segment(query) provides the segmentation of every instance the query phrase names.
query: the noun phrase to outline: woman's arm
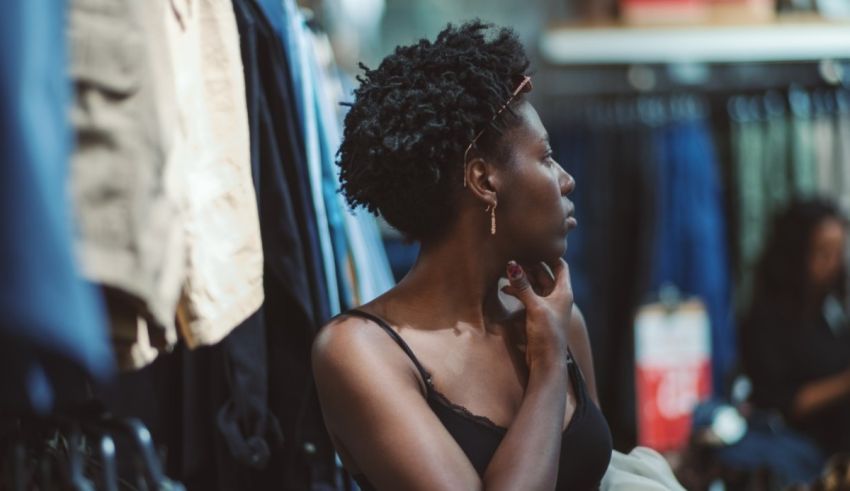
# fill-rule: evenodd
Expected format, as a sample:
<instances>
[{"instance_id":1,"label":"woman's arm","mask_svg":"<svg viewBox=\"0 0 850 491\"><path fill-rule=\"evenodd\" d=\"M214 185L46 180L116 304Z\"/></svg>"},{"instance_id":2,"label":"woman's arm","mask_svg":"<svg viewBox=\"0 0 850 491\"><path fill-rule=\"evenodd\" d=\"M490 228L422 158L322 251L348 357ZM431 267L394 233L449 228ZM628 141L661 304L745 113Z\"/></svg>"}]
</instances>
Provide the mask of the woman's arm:
<instances>
[{"instance_id":1,"label":"woman's arm","mask_svg":"<svg viewBox=\"0 0 850 491\"><path fill-rule=\"evenodd\" d=\"M811 415L821 409L850 396L850 368L848 368L838 374L805 384L798 390L794 396L792 404L792 413L795 418L803 418Z\"/></svg>"},{"instance_id":2,"label":"woman's arm","mask_svg":"<svg viewBox=\"0 0 850 491\"><path fill-rule=\"evenodd\" d=\"M464 453L433 412L423 396L421 380L412 364L398 347L379 327L359 318L346 318L325 327L318 336L313 349L314 374L327 427L343 448L341 452L351 458L359 471L379 490L403 490L552 489L556 480L561 433L565 410L566 378L565 362L538 363L530 373L526 394L514 421L490 464L482 481Z\"/></svg>"},{"instance_id":3,"label":"woman's arm","mask_svg":"<svg viewBox=\"0 0 850 491\"><path fill-rule=\"evenodd\" d=\"M313 346L312 360L315 379L326 425L336 442L342 446L340 453L351 458L356 469L351 470L362 473L378 490L450 490L481 489L480 479L466 456L430 408L423 396L422 382L413 364L381 328L363 319L351 317L335 321L321 330Z\"/></svg>"},{"instance_id":4,"label":"woman's arm","mask_svg":"<svg viewBox=\"0 0 850 491\"><path fill-rule=\"evenodd\" d=\"M560 287L548 297L542 298L533 293L523 273L512 278L509 293L518 297L526 307L527 360L530 372L525 395L515 418L481 479L464 453L428 405L423 395L422 383L413 364L381 329L360 318L341 318L322 329L314 344L312 358L315 379L327 427L357 469L379 490L463 490L486 489L527 490L554 489L557 478L567 391L566 338L560 326L569 321L573 301L565 262L559 269Z\"/></svg>"}]
</instances>

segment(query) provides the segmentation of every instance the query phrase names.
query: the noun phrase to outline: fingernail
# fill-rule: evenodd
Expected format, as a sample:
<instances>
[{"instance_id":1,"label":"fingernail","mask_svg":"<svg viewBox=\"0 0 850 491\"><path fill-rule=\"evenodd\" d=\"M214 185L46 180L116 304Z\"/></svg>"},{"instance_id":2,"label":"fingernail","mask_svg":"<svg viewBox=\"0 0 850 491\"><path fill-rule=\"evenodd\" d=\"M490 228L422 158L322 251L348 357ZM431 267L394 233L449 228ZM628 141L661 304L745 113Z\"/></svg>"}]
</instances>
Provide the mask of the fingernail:
<instances>
[{"instance_id":1,"label":"fingernail","mask_svg":"<svg viewBox=\"0 0 850 491\"><path fill-rule=\"evenodd\" d=\"M522 276L523 271L521 267L514 261L509 261L507 268L508 275L510 279L517 279Z\"/></svg>"}]
</instances>

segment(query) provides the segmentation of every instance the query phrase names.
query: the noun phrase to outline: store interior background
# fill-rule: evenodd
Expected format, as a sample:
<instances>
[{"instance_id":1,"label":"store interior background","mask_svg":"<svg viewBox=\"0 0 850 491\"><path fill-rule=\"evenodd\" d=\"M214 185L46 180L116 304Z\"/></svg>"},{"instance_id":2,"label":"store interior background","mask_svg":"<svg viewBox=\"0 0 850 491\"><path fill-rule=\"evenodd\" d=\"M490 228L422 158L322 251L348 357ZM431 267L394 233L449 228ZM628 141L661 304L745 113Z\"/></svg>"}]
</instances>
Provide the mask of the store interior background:
<instances>
[{"instance_id":1,"label":"store interior background","mask_svg":"<svg viewBox=\"0 0 850 491\"><path fill-rule=\"evenodd\" d=\"M476 18L515 30L529 52L534 89L530 97L549 132L555 157L578 181L573 195L579 227L570 235L568 255L576 297L589 326L600 402L619 452L644 444L661 450L688 489L707 489L721 477L741 485L727 489L766 489L758 472L724 477L691 432L691 423L711 426L712 417L701 419L691 411L696 403L710 399L734 405L745 401L749 388L741 375L737 335L740 318L750 299L754 268L773 216L796 196L829 198L850 218L850 0L298 0L311 29L330 42L317 48L352 85L362 63L373 68L397 46L433 37L448 24ZM166 474L183 480L177 460L183 458L191 464L194 489L245 485L249 472L228 472L223 445L199 457L191 452L213 440L210 421L193 426L208 407L175 404L147 387L203 401L221 396L203 385L182 387L186 380L199 380L214 386L223 383L206 368L224 369L218 348L176 349L177 356L162 356L151 371L122 374L123 393L115 414L141 418L166 452L160 452ZM649 305L671 314L697 301L706 329L699 340L685 335L694 358L662 370L688 374L669 394L680 412L665 420L644 415L657 409L658 386L645 387L641 369L653 369L650 350L641 350L637 320ZM394 278L400 279L414 262L418 249L384 222L378 223ZM296 450L324 464L333 460L332 447L324 454L312 445L326 436L295 433L285 444L309 442ZM278 376L310 382L306 348ZM307 414L313 427L322 427L317 405L298 410L298 422ZM306 471L303 482L319 481Z\"/></svg>"},{"instance_id":2,"label":"store interior background","mask_svg":"<svg viewBox=\"0 0 850 491\"><path fill-rule=\"evenodd\" d=\"M358 60L372 67L397 45L432 37L448 23L475 17L515 29L531 55L535 91L530 95L551 135L557 160L577 178L576 205L580 227L572 234L568 253L578 300L590 324L600 396L619 449L630 449L638 440L635 401L634 318L639 306L658 300L661 291L672 285L683 298L695 296L705 301L711 323L713 395L731 398L737 366L735 333L737 316L747 303L752 270L771 217L795 195L822 196L837 200L846 214L850 209L850 139L847 126L850 108L850 1L680 1L416 0L303 2L328 30L340 66L354 74ZM385 226L383 232L396 278L402 276L416 256L416 248Z\"/></svg>"}]
</instances>

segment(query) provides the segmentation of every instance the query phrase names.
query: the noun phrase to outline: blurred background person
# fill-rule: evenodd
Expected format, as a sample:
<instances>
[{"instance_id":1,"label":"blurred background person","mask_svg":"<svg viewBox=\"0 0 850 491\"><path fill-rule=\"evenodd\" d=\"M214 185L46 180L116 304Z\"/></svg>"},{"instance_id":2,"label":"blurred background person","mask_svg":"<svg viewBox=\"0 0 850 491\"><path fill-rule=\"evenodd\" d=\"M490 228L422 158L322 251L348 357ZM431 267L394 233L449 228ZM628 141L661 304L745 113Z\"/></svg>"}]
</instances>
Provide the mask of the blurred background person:
<instances>
[{"instance_id":1,"label":"blurred background person","mask_svg":"<svg viewBox=\"0 0 850 491\"><path fill-rule=\"evenodd\" d=\"M779 411L788 423L813 439L828 453L850 452L850 336L844 304L846 285L846 267L844 256L847 222L831 202L812 199L794 202L776 217L757 268L753 300L741 326L741 353L744 370L753 383L752 401L757 408Z\"/></svg>"}]
</instances>

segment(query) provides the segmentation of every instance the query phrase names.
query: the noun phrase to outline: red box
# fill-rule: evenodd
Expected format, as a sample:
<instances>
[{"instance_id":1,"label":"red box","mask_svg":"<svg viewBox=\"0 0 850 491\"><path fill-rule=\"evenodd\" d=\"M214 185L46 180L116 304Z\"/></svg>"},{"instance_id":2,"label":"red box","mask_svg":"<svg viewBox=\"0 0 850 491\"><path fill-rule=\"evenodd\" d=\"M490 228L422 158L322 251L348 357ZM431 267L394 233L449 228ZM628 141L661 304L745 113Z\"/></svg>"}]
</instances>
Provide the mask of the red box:
<instances>
[{"instance_id":1,"label":"red box","mask_svg":"<svg viewBox=\"0 0 850 491\"><path fill-rule=\"evenodd\" d=\"M647 306L640 310L635 322L636 397L638 432L638 444L662 451L680 450L687 444L691 429L692 412L697 403L710 397L712 384L711 367L710 328L708 317L702 304L697 301L689 301L671 310L658 305Z\"/></svg>"},{"instance_id":2,"label":"red box","mask_svg":"<svg viewBox=\"0 0 850 491\"><path fill-rule=\"evenodd\" d=\"M645 25L693 24L706 22L710 17L710 0L620 0L620 10L622 19L628 24Z\"/></svg>"}]
</instances>

